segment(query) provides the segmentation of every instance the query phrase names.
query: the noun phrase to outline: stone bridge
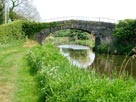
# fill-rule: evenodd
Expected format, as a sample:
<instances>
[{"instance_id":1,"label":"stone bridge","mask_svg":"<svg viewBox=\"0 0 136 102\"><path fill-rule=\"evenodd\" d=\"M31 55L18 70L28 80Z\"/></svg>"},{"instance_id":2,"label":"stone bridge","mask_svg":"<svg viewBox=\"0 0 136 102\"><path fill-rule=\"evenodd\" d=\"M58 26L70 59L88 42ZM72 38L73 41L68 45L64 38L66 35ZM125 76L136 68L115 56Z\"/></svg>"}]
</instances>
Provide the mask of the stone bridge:
<instances>
[{"instance_id":1,"label":"stone bridge","mask_svg":"<svg viewBox=\"0 0 136 102\"><path fill-rule=\"evenodd\" d=\"M43 41L49 34L59 30L70 29L77 29L82 30L86 32L89 32L90 34L94 34L96 39L95 42L96 46L97 46L102 43L104 42L108 42L108 43L112 41L113 37L112 39L112 31L114 30L115 26L115 24L113 23L104 22L96 21L91 21L75 20L66 20L62 21L54 22L58 24L56 26L44 29L39 32L35 34L34 38L37 42L38 41L41 45Z\"/></svg>"}]
</instances>

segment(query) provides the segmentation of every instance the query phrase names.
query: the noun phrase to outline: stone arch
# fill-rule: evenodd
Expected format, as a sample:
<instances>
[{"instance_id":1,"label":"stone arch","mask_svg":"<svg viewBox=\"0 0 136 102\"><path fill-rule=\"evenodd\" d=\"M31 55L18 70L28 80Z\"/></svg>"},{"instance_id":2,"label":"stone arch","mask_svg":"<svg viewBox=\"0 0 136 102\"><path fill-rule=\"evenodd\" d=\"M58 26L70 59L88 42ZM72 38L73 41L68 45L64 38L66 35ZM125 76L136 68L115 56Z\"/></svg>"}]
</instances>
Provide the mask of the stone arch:
<instances>
[{"instance_id":1,"label":"stone arch","mask_svg":"<svg viewBox=\"0 0 136 102\"><path fill-rule=\"evenodd\" d=\"M115 24L111 23L103 22L89 21L73 20L68 20L66 21L61 21L55 22L58 24L54 27L46 28L42 30L34 35L34 39L39 43L42 44L42 42L49 34L59 30L70 29L77 29L82 30L86 32L89 32L91 34L93 33L96 38L95 43L97 47L100 43L101 45L101 40L103 40L107 37L111 36L112 39L112 32L115 27Z\"/></svg>"}]
</instances>

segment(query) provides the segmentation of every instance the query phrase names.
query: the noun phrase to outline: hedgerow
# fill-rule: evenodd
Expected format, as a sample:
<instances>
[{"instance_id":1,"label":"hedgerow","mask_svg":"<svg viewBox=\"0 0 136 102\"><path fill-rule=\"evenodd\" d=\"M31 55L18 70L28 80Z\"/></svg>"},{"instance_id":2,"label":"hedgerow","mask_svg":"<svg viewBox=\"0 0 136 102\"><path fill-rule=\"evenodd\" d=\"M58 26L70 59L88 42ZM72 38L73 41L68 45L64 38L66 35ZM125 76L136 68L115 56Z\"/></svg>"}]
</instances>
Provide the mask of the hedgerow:
<instances>
[{"instance_id":1,"label":"hedgerow","mask_svg":"<svg viewBox=\"0 0 136 102\"><path fill-rule=\"evenodd\" d=\"M5 43L15 39L22 39L26 37L27 35L29 38L33 38L33 35L37 32L38 32L43 29L56 26L57 23L56 22L48 23L33 22L29 21L20 20L16 21L6 24L0 25L0 43Z\"/></svg>"}]
</instances>

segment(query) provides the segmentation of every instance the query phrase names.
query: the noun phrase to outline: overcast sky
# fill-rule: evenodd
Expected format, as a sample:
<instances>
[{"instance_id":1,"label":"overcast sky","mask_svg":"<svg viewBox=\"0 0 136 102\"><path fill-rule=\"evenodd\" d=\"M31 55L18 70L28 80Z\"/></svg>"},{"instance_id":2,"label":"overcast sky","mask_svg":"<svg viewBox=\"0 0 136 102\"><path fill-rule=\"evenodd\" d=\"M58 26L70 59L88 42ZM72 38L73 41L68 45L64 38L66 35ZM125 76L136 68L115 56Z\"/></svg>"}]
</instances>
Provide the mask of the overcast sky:
<instances>
[{"instance_id":1,"label":"overcast sky","mask_svg":"<svg viewBox=\"0 0 136 102\"><path fill-rule=\"evenodd\" d=\"M103 17L115 19L119 20L120 19L132 18L135 19L136 17L136 0L33 0L34 5L36 6L39 12L42 19L42 20L46 20L47 19L60 17L73 16L91 17Z\"/></svg>"}]
</instances>

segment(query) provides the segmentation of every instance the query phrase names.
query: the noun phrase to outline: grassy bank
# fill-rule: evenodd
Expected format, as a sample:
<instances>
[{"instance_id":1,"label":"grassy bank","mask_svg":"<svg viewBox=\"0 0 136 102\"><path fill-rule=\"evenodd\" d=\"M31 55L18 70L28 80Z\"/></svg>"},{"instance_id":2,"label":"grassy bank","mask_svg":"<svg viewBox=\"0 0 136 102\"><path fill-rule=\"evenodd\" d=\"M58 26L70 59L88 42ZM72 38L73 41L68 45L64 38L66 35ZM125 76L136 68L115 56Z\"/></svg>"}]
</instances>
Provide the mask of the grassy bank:
<instances>
[{"instance_id":1,"label":"grassy bank","mask_svg":"<svg viewBox=\"0 0 136 102\"><path fill-rule=\"evenodd\" d=\"M86 70L82 70L74 66L70 65L67 59L60 54L57 48L50 44L47 44L43 46L38 46L30 50L27 58L30 66L31 68L31 72L35 77L36 82L37 80L37 85L39 92L38 96L40 102L136 102L136 84L134 79L130 77L123 77L111 75L113 76L109 78L105 76L103 77L97 74L93 71L90 72Z\"/></svg>"},{"instance_id":2,"label":"grassy bank","mask_svg":"<svg viewBox=\"0 0 136 102\"><path fill-rule=\"evenodd\" d=\"M37 90L36 90L34 78L30 75L29 70L29 66L28 68L27 63L25 57L25 56L29 48L26 46L28 45L26 42L25 45L24 45L23 41L13 41L13 42L2 45L0 45L0 102L37 102ZM29 44L34 44L31 42L30 42Z\"/></svg>"}]
</instances>

